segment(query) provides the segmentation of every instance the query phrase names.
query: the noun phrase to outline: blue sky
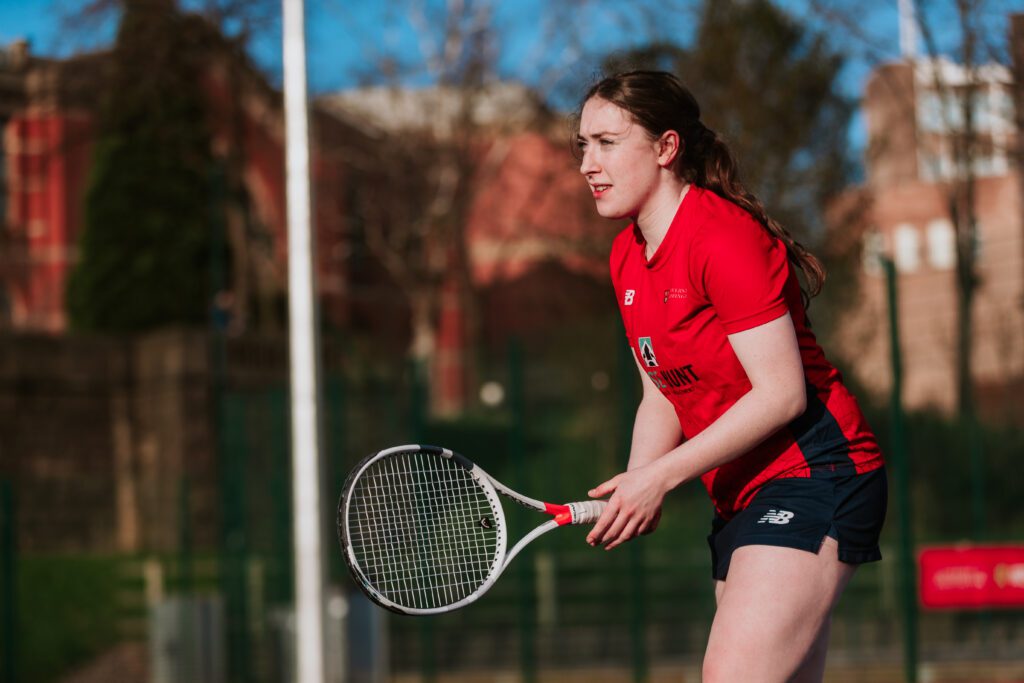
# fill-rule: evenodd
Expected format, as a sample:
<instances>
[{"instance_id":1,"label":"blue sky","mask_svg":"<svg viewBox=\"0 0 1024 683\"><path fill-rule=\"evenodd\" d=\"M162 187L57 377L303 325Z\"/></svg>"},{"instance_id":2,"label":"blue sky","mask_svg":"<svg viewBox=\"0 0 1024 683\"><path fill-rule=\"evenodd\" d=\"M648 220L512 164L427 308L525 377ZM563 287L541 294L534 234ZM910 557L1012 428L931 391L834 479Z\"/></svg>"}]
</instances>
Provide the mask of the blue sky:
<instances>
[{"instance_id":1,"label":"blue sky","mask_svg":"<svg viewBox=\"0 0 1024 683\"><path fill-rule=\"evenodd\" d=\"M504 28L497 50L499 75L524 80L533 85L552 74L580 84L591 81L597 65L597 55L636 44L653 31L664 37L685 40L693 23L692 12L684 9L661 14L656 29L644 24L627 3L604 0L586 0L585 10L563 15L558 23L547 27L537 19L546 0L497 0L494 20ZM417 33L404 13L396 11L393 3L365 0L306 0L308 68L311 91L321 93L357 85L361 77L373 72L379 62L370 54L399 55L415 61L421 53ZM69 27L60 20L87 0L0 0L0 43L6 44L18 37L29 38L33 54L59 57L104 46L114 37L113 21L99 27ZM840 86L849 97L858 98L869 70L876 62L897 57L898 31L897 0L864 0L855 30L865 35L844 45L851 52ZM273 75L280 70L280 26L278 22L255 41L252 51L257 62ZM807 18L810 0L779 0L792 14ZM851 143L859 148L864 140L859 118L851 125ZM578 35L585 46L583 53L571 53L570 34ZM210 0L178 0L187 7ZM272 12L279 12L277 0L268 0Z\"/></svg>"},{"instance_id":2,"label":"blue sky","mask_svg":"<svg viewBox=\"0 0 1024 683\"><path fill-rule=\"evenodd\" d=\"M366 70L368 52L379 50L394 54L418 54L418 41L409 21L397 12L385 9L390 3L353 0L306 0L310 87L319 92L355 85L361 69ZM0 0L0 43L6 44L18 37L29 38L34 53L49 56L62 56L102 46L113 38L113 25L68 30L60 21L85 0ZM511 0L496 3L496 21L505 27L498 68L512 74L524 61L541 66L555 59L550 53L566 48L564 42L550 42L537 19L543 0ZM569 18L585 36L593 53L631 46L648 31L628 9L615 9L615 3L590 0L591 10ZM896 0L884 3L863 20L872 35L881 42L889 34L895 47L896 32ZM253 46L257 61L272 71L280 68L278 24ZM662 35L685 36L692 21L685 10L666 14L658 27ZM849 91L857 90L868 66L865 62L852 63L846 79ZM798 15L805 13L807 0L783 0L782 4ZM197 4L203 0L181 0L186 5Z\"/></svg>"}]
</instances>

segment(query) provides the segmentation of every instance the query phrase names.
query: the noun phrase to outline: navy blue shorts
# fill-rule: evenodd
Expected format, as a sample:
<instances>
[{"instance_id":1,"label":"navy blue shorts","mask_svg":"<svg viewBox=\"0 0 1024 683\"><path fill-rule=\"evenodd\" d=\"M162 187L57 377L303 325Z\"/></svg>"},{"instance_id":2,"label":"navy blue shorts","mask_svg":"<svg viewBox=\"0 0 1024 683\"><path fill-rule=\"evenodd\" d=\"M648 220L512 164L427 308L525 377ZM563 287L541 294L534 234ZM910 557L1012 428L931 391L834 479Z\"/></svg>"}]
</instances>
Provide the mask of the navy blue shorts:
<instances>
[{"instance_id":1,"label":"navy blue shorts","mask_svg":"<svg viewBox=\"0 0 1024 683\"><path fill-rule=\"evenodd\" d=\"M838 541L838 556L841 561L854 564L881 560L878 542L887 509L887 479L884 467L867 473L829 478L789 478L770 481L759 490L749 506L727 522L716 514L708 540L712 557L712 574L715 579L725 580L733 551L743 545L768 545L794 548L817 553L827 535Z\"/></svg>"}]
</instances>

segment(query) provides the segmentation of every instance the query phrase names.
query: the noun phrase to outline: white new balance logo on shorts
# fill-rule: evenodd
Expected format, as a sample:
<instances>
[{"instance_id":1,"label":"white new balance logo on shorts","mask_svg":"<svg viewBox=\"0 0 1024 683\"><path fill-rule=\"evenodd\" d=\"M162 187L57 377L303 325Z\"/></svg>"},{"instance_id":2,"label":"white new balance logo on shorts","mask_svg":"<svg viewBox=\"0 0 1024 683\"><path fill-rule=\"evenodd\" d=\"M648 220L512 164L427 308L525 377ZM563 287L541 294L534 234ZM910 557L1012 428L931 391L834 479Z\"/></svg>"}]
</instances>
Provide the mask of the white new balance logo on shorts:
<instances>
[{"instance_id":1,"label":"white new balance logo on shorts","mask_svg":"<svg viewBox=\"0 0 1024 683\"><path fill-rule=\"evenodd\" d=\"M770 509L767 513L758 520L758 524L768 523L781 525L786 524L793 518L795 513L788 511Z\"/></svg>"}]
</instances>

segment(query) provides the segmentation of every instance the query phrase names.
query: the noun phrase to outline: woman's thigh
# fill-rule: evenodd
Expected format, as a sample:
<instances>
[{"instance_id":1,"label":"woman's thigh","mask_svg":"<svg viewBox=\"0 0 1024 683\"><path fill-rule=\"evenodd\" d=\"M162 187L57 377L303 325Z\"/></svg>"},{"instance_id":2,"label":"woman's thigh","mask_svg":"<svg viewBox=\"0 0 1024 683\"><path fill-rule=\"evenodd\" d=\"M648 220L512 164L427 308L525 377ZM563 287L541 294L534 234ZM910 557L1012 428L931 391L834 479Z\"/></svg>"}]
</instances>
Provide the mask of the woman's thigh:
<instances>
[{"instance_id":1,"label":"woman's thigh","mask_svg":"<svg viewBox=\"0 0 1024 683\"><path fill-rule=\"evenodd\" d=\"M818 553L777 546L747 545L734 550L727 580L716 584L717 609L710 634L704 665L704 680L713 683L717 681L786 681L797 672L809 653L843 590L855 571L855 566L838 561L837 541L827 537Z\"/></svg>"}]
</instances>

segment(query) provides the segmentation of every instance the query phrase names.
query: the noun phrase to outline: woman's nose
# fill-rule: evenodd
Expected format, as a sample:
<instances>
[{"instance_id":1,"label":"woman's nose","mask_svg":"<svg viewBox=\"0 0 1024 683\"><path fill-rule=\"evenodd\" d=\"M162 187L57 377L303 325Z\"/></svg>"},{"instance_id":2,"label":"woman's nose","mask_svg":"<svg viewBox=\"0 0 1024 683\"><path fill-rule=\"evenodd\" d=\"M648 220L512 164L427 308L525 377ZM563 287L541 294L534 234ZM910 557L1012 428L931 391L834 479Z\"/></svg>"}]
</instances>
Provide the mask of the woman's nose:
<instances>
[{"instance_id":1,"label":"woman's nose","mask_svg":"<svg viewBox=\"0 0 1024 683\"><path fill-rule=\"evenodd\" d=\"M598 170L598 166L595 161L593 155L589 149L585 149L583 153L580 166L580 172L584 175Z\"/></svg>"}]
</instances>

